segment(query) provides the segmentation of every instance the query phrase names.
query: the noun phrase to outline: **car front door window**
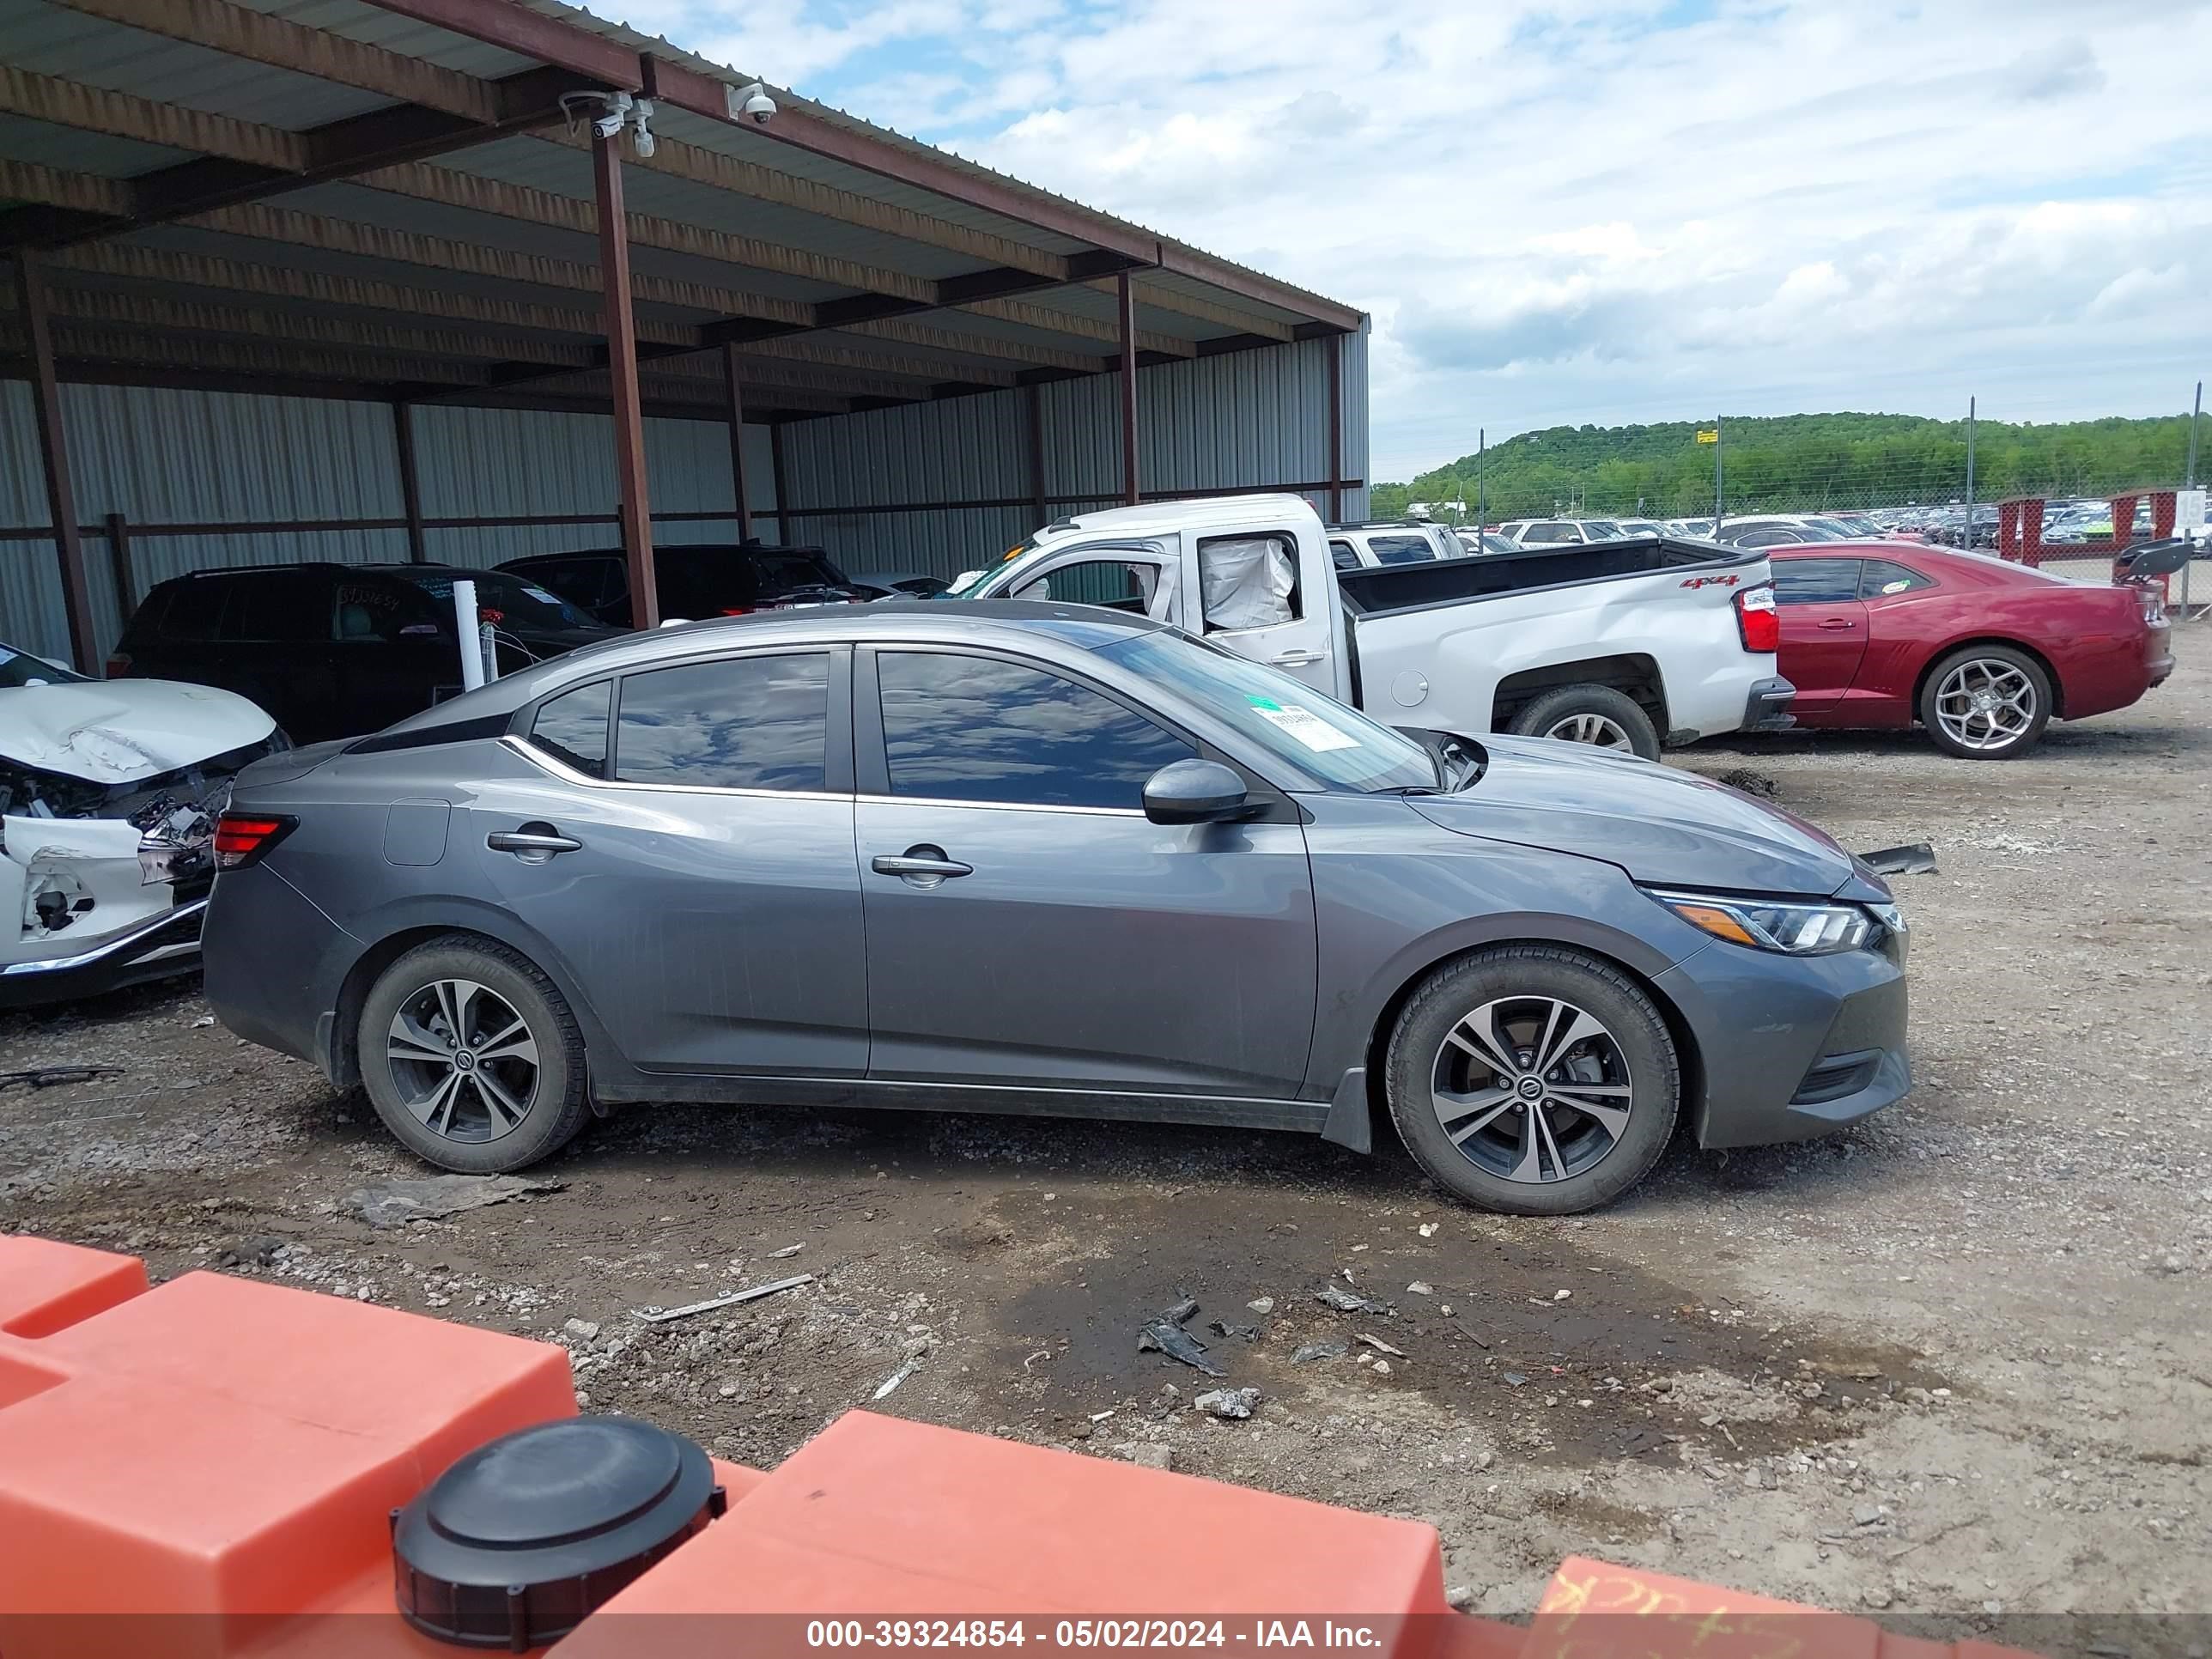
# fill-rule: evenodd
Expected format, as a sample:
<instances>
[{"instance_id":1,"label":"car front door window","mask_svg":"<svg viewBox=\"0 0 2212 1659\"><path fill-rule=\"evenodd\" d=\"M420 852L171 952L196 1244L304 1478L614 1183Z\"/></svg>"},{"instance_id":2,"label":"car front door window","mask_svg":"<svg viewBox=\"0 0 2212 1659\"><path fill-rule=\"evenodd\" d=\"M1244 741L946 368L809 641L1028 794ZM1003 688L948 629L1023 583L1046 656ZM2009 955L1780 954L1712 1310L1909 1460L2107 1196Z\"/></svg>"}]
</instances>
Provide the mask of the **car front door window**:
<instances>
[{"instance_id":1,"label":"car front door window","mask_svg":"<svg viewBox=\"0 0 2212 1659\"><path fill-rule=\"evenodd\" d=\"M1143 783L1164 765L1196 755L1193 745L1102 694L1053 673L1004 659L954 653L885 652L877 657L886 763L892 795L996 804L1140 810Z\"/></svg>"}]
</instances>

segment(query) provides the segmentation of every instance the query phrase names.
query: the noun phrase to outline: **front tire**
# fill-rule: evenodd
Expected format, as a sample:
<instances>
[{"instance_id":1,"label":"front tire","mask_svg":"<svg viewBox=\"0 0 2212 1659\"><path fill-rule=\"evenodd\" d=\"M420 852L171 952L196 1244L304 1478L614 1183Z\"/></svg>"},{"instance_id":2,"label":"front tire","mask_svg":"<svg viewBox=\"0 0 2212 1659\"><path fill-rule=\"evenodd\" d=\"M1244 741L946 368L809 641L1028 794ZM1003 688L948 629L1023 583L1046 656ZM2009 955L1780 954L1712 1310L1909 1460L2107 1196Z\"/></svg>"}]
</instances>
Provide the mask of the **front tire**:
<instances>
[{"instance_id":1,"label":"front tire","mask_svg":"<svg viewBox=\"0 0 2212 1659\"><path fill-rule=\"evenodd\" d=\"M1677 1121L1680 1090L1679 1059L1665 1023L1646 993L1617 967L1559 946L1523 945L1488 948L1439 969L1420 986L1398 1018L1384 1067L1389 1109L1401 1139L1421 1168L1456 1196L1480 1208L1514 1214L1565 1216L1604 1205L1639 1182L1663 1152Z\"/></svg>"},{"instance_id":2,"label":"front tire","mask_svg":"<svg viewBox=\"0 0 2212 1659\"><path fill-rule=\"evenodd\" d=\"M1973 759L2006 759L2022 753L2039 741L2053 712L2054 695L2050 678L2039 662L2022 651L2004 645L1965 647L1940 660L1929 672L1921 691L1918 715L1935 744L1950 756Z\"/></svg>"},{"instance_id":3,"label":"front tire","mask_svg":"<svg viewBox=\"0 0 2212 1659\"><path fill-rule=\"evenodd\" d=\"M397 1139L429 1163L465 1173L505 1173L528 1167L558 1151L580 1130L588 1115L586 1050L581 1031L557 988L525 957L490 940L456 936L428 942L404 954L380 975L364 1001L356 1031L363 1085L380 1119Z\"/></svg>"},{"instance_id":4,"label":"front tire","mask_svg":"<svg viewBox=\"0 0 2212 1659\"><path fill-rule=\"evenodd\" d=\"M1614 753L1632 753L1649 761L1661 758L1661 738L1651 719L1634 700L1616 689L1595 684L1577 684L1546 692L1524 707L1510 723L1511 732L1587 744Z\"/></svg>"}]
</instances>

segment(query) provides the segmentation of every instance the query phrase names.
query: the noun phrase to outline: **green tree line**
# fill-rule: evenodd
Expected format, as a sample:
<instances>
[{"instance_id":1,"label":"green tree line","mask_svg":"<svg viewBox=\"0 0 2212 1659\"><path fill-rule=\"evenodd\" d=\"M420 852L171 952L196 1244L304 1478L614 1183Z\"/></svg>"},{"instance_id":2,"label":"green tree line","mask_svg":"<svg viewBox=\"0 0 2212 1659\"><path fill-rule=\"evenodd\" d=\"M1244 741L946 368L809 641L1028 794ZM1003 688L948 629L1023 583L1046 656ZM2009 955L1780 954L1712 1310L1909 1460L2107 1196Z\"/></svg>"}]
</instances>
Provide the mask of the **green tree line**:
<instances>
[{"instance_id":1,"label":"green tree line","mask_svg":"<svg viewBox=\"0 0 2212 1659\"><path fill-rule=\"evenodd\" d=\"M1966 423L1896 415L1834 413L1723 419L1723 468L1728 512L1811 510L1952 502L1964 499L1967 459ZM1565 512L1653 517L1710 515L1714 507L1714 447L1695 441L1709 421L1611 427L1559 427L1522 434L1488 450L1480 463L1480 484L1490 521ZM1976 429L1974 495L1982 502L2020 495L2101 495L2125 489L2173 486L2183 480L2189 440L2189 416L2039 424L1980 421ZM1378 517L1396 517L1410 501L1465 501L1471 516L1478 501L1478 456L1470 454L1404 483L1379 483L1373 489L1372 510Z\"/></svg>"}]
</instances>

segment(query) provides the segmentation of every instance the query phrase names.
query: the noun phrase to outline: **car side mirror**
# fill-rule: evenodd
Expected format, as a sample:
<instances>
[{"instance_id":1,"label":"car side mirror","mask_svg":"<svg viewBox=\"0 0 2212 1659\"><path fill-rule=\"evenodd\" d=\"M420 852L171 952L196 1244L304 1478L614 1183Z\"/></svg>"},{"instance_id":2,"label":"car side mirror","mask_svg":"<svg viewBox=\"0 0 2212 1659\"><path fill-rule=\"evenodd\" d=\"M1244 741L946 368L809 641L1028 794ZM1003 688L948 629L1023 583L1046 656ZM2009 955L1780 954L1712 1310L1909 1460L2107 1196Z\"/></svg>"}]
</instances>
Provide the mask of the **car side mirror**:
<instances>
[{"instance_id":1,"label":"car side mirror","mask_svg":"<svg viewBox=\"0 0 2212 1659\"><path fill-rule=\"evenodd\" d=\"M1243 779L1231 768L1218 762L1194 758L1171 763L1149 778L1142 793L1146 815L1154 823L1186 824L1227 821L1244 815L1250 804Z\"/></svg>"}]
</instances>

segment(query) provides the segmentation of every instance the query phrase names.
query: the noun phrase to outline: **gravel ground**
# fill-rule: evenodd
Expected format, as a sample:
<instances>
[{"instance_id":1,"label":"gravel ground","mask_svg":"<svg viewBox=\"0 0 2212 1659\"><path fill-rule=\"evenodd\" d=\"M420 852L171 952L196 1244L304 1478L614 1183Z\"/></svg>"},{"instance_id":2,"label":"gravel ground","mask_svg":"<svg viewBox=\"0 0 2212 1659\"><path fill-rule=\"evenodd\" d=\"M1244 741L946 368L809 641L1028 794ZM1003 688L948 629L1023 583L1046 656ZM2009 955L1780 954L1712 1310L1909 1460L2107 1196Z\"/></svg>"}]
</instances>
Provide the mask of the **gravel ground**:
<instances>
[{"instance_id":1,"label":"gravel ground","mask_svg":"<svg viewBox=\"0 0 2212 1659\"><path fill-rule=\"evenodd\" d=\"M121 1072L73 1085L0 1091L0 1226L143 1254L160 1277L197 1268L251 1273L565 1343L586 1407L647 1414L741 1461L770 1464L894 1376L904 1380L873 1408L1428 1520L1445 1538L1449 1577L1480 1611L1525 1616L1554 1564L1572 1550L1881 1617L1898 1627L2099 1652L2162 1640L2111 1634L2112 1614L2212 1614L2212 1519L2203 1469L2211 1413L2212 888L2202 847L2212 806L2212 632L2184 629L2177 677L2135 710L2065 728L2012 764L1956 763L1912 737L1807 737L1705 746L1676 760L1711 776L1747 768L1775 781L1781 802L1859 848L1929 840L1942 871L1896 882L1914 927L1916 1092L1876 1121L1825 1143L1723 1156L1680 1146L1627 1201L1571 1222L1494 1218L1456 1208L1394 1152L1369 1160L1297 1138L928 1115L641 1109L603 1124L497 1206L372 1229L356 1195L422 1175L353 1097L216 1027L187 981L37 1015L0 1015L0 1070L103 1063ZM1218 1421L1194 1407L1209 1379L1135 1343L1138 1327L1187 1293L1227 1385L1261 1390L1249 1420ZM750 1304L658 1327L629 1316L802 1272L813 1282ZM1379 1311L1343 1313L1316 1296L1327 1285L1371 1298Z\"/></svg>"}]
</instances>

